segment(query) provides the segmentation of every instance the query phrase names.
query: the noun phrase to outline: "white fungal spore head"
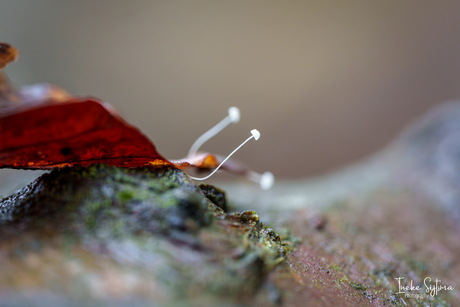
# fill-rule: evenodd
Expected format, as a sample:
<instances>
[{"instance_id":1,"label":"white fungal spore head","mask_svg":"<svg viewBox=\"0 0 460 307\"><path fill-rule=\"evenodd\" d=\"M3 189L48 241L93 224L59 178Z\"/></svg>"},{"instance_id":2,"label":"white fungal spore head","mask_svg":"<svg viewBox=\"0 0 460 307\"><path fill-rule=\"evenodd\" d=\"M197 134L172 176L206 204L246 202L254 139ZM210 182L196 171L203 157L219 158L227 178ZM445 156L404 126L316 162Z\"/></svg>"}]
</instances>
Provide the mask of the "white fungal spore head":
<instances>
[{"instance_id":1,"label":"white fungal spore head","mask_svg":"<svg viewBox=\"0 0 460 307\"><path fill-rule=\"evenodd\" d=\"M240 119L240 112L239 108L233 106L229 108L228 112L231 122L234 124L238 123Z\"/></svg>"},{"instance_id":2,"label":"white fungal spore head","mask_svg":"<svg viewBox=\"0 0 460 307\"><path fill-rule=\"evenodd\" d=\"M269 190L274 184L275 180L274 175L270 172L267 171L261 175L260 182L260 186L262 190Z\"/></svg>"},{"instance_id":3,"label":"white fungal spore head","mask_svg":"<svg viewBox=\"0 0 460 307\"><path fill-rule=\"evenodd\" d=\"M260 133L257 129L253 129L252 131L251 129L251 133L255 140L257 141L260 137Z\"/></svg>"}]
</instances>

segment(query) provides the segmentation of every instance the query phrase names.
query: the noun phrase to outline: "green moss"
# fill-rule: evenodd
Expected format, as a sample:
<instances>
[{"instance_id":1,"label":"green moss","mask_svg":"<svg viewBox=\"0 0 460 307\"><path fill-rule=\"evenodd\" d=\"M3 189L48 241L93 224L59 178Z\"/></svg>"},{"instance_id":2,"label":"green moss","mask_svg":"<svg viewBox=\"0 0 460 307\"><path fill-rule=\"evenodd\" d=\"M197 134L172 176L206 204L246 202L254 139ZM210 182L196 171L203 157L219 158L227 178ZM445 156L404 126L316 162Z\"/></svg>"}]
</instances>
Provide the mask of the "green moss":
<instances>
[{"instance_id":1,"label":"green moss","mask_svg":"<svg viewBox=\"0 0 460 307\"><path fill-rule=\"evenodd\" d=\"M355 289L364 291L367 290L367 289L368 288L363 285L357 282L349 282L349 285Z\"/></svg>"},{"instance_id":2,"label":"green moss","mask_svg":"<svg viewBox=\"0 0 460 307\"><path fill-rule=\"evenodd\" d=\"M120 201L120 202L125 203L134 198L134 195L135 197L134 191L121 190L123 191L119 191L117 195Z\"/></svg>"},{"instance_id":3,"label":"green moss","mask_svg":"<svg viewBox=\"0 0 460 307\"><path fill-rule=\"evenodd\" d=\"M339 265L335 265L334 264L333 269L335 272L340 272L341 271L341 267Z\"/></svg>"},{"instance_id":4,"label":"green moss","mask_svg":"<svg viewBox=\"0 0 460 307\"><path fill-rule=\"evenodd\" d=\"M226 195L224 191L211 185L204 183L200 183L198 186L202 191L207 198L213 203L220 208L225 212L228 212L227 205Z\"/></svg>"}]
</instances>

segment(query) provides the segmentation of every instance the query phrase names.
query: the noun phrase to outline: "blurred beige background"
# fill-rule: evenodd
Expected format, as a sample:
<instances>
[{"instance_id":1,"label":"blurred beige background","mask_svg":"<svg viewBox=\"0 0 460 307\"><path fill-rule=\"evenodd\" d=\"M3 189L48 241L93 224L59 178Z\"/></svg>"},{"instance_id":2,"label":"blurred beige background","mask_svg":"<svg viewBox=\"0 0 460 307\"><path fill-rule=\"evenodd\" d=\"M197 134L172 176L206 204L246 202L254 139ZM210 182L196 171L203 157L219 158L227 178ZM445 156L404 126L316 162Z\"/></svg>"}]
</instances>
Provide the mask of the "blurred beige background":
<instances>
[{"instance_id":1,"label":"blurred beige background","mask_svg":"<svg viewBox=\"0 0 460 307\"><path fill-rule=\"evenodd\" d=\"M238 106L243 113L239 125L232 125L202 148L217 153L226 154L248 137L250 128L258 128L262 134L260 141L249 143L234 157L260 172L271 170L277 177L296 178L323 173L371 154L393 139L402 128L433 105L460 96L460 1L454 1L295 1L140 1L122 1L0 0L0 41L9 42L21 50L20 61L9 66L6 73L19 85L40 82L54 83L78 95L92 95L112 103L127 121L138 127L153 140L160 152L168 159L182 158L197 137L224 117L229 106Z\"/></svg>"}]
</instances>

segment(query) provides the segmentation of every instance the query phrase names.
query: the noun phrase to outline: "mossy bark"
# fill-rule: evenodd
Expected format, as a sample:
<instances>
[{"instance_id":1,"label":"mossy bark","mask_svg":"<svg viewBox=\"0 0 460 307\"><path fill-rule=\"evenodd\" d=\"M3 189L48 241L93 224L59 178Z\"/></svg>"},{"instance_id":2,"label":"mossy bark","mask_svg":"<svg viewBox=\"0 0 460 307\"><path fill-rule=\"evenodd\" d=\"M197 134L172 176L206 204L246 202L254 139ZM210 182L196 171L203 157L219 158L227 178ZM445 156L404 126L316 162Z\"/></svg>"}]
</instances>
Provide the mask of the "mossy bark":
<instances>
[{"instance_id":1,"label":"mossy bark","mask_svg":"<svg viewBox=\"0 0 460 307\"><path fill-rule=\"evenodd\" d=\"M206 185L201 189L190 181L182 171L171 167L163 168L125 169L100 165L87 168L74 167L54 171L41 177L19 192L2 200L0 207L0 249L3 253L1 259L0 290L9 292L5 299L10 303L26 303L28 293L50 293L65 302L109 304L134 300L139 304L177 302L185 300L197 300L210 305L216 302L236 302L250 299L265 280L268 273L283 261L287 248L276 233L259 222L257 214L252 211L225 213L220 207L226 207L225 196L218 190ZM218 206L208 199L218 200Z\"/></svg>"},{"instance_id":2,"label":"mossy bark","mask_svg":"<svg viewBox=\"0 0 460 307\"><path fill-rule=\"evenodd\" d=\"M149 306L153 304L167 306L233 306L243 304L257 306L460 306L459 278L460 274L460 207L458 154L459 150L460 105L450 105L430 115L398 139L391 147L362 164L323 178L278 183L272 191L264 192L248 184L226 184L222 190L203 184L196 186L183 171L171 168L124 169L99 165L86 168L78 167L52 171L0 203L0 306L63 306ZM440 291L434 295L421 291L406 291L411 297L398 293L398 277L423 288L423 281L428 277L454 289Z\"/></svg>"}]
</instances>

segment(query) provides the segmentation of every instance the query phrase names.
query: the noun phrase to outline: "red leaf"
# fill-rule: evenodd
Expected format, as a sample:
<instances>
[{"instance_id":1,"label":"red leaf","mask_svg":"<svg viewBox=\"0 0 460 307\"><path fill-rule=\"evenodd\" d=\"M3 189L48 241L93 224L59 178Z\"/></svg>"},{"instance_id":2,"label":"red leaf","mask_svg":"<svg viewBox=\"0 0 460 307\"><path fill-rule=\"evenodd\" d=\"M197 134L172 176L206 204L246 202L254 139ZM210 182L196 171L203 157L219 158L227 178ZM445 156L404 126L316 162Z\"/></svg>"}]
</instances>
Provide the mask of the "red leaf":
<instances>
[{"instance_id":1,"label":"red leaf","mask_svg":"<svg viewBox=\"0 0 460 307\"><path fill-rule=\"evenodd\" d=\"M46 105L5 116L0 118L0 168L42 169L75 165L86 166L95 163L101 163L123 167L136 167L148 165L163 165L171 163L158 154L153 144L138 130L122 120L117 114L106 105L96 100L76 100Z\"/></svg>"},{"instance_id":2,"label":"red leaf","mask_svg":"<svg viewBox=\"0 0 460 307\"><path fill-rule=\"evenodd\" d=\"M94 163L100 163L122 167L130 167L172 165L182 169L193 167L200 169L210 169L218 167L225 157L208 154L196 154L179 161L169 161L158 154L153 144L139 131L125 122L108 105L96 100L73 99L65 90L49 84L40 84L16 89L2 73L1 69L11 62L17 59L19 51L8 44L0 42L0 168L43 169L76 165L87 166ZM245 166L230 160L221 168L236 174L245 175L251 173Z\"/></svg>"}]
</instances>

